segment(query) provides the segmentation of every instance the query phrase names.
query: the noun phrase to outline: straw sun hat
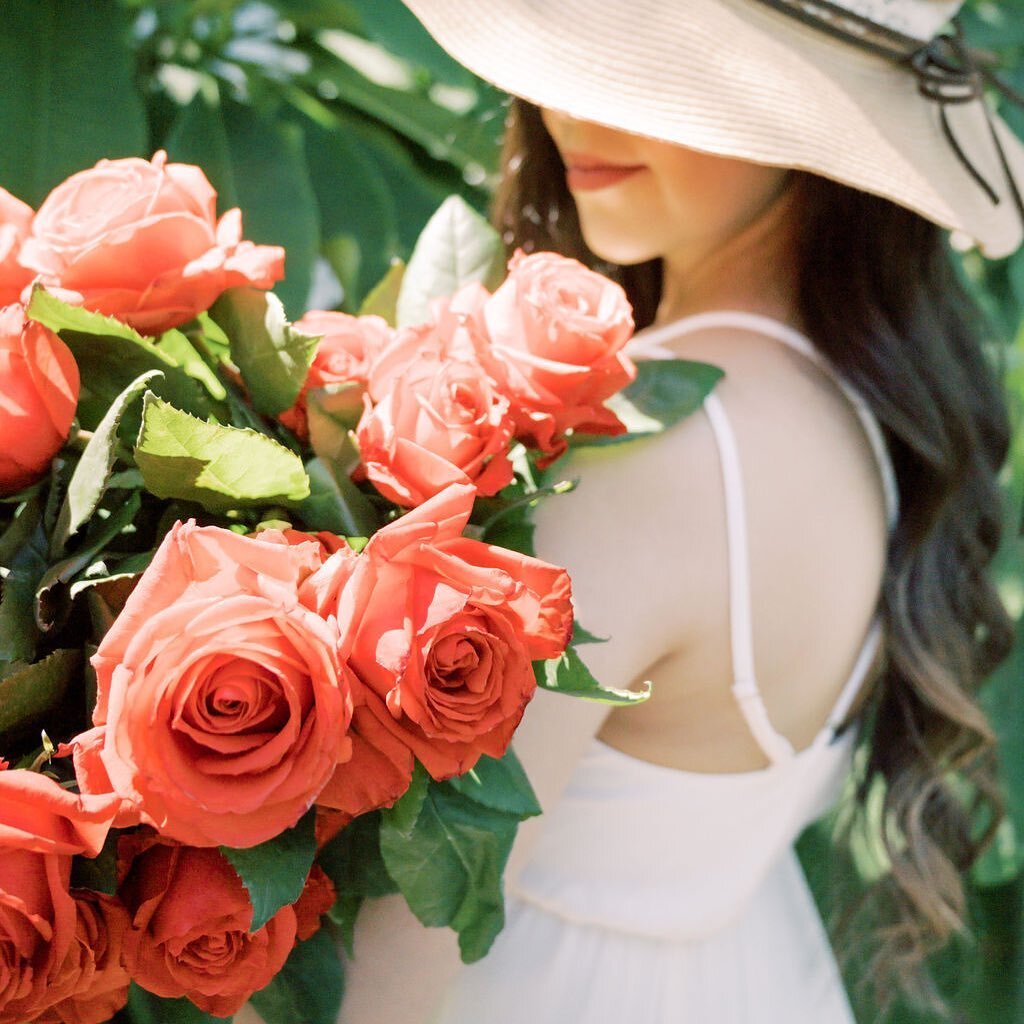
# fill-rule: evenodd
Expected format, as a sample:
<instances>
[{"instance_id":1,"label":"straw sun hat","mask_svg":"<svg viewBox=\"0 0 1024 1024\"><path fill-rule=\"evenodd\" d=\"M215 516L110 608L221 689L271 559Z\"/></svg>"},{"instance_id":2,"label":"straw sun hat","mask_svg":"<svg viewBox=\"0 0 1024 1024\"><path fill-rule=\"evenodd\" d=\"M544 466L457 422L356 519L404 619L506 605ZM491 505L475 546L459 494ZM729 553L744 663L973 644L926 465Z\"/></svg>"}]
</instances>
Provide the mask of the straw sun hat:
<instances>
[{"instance_id":1,"label":"straw sun hat","mask_svg":"<svg viewBox=\"0 0 1024 1024\"><path fill-rule=\"evenodd\" d=\"M713 153L814 172L896 202L955 232L954 244L976 243L991 258L1010 254L1024 236L1024 147L982 98L986 85L995 85L986 57L967 48L953 19L963 0L404 0L431 33L461 63L507 92L578 118Z\"/></svg>"}]
</instances>

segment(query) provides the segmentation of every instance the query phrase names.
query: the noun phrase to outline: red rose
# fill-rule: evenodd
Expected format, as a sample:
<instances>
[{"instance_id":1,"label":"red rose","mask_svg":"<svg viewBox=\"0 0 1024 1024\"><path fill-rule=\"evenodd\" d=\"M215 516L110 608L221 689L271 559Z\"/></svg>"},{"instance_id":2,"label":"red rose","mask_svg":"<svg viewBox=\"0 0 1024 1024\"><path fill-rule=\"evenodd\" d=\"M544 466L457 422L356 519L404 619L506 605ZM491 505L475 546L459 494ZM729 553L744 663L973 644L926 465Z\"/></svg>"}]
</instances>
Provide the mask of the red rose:
<instances>
[{"instance_id":1,"label":"red rose","mask_svg":"<svg viewBox=\"0 0 1024 1024\"><path fill-rule=\"evenodd\" d=\"M317 613L304 588L324 559L320 542L291 543L274 530L250 538L214 527L197 528L192 522L173 526L93 658L98 685L94 724L104 727L100 757L109 779L105 781L86 755L81 785L109 786L165 835L196 845L247 847L263 842L295 824L352 748L347 733L352 707L348 670L340 663L338 623ZM345 571L343 550L329 558L335 574Z\"/></svg>"},{"instance_id":2,"label":"red rose","mask_svg":"<svg viewBox=\"0 0 1024 1024\"><path fill-rule=\"evenodd\" d=\"M120 840L127 864L119 893L129 912L134 929L126 947L126 966L133 980L148 991L165 998L188 997L199 1009L221 1018L237 1012L253 992L265 987L283 966L296 940L296 915L292 905L281 908L263 927L250 934L254 910L241 879L218 850L171 845L153 838L131 837Z\"/></svg>"},{"instance_id":3,"label":"red rose","mask_svg":"<svg viewBox=\"0 0 1024 1024\"><path fill-rule=\"evenodd\" d=\"M319 930L322 916L330 910L337 896L334 884L319 865L314 864L298 899L293 906L296 919L296 940L305 941Z\"/></svg>"},{"instance_id":4,"label":"red rose","mask_svg":"<svg viewBox=\"0 0 1024 1024\"><path fill-rule=\"evenodd\" d=\"M17 259L23 243L29 232L34 213L32 209L0 187L0 307L18 302L23 290L33 277L32 271L21 265Z\"/></svg>"},{"instance_id":5,"label":"red rose","mask_svg":"<svg viewBox=\"0 0 1024 1024\"><path fill-rule=\"evenodd\" d=\"M367 388L366 408L357 428L357 439L367 476L384 496L402 506L417 506L452 483L473 483L478 493L490 496L512 481L513 471L507 454L513 431L508 400L497 388L477 358L474 344L457 337L469 328L448 317L440 324L404 330L374 365ZM455 326L456 337L445 337L444 324Z\"/></svg>"},{"instance_id":6,"label":"red rose","mask_svg":"<svg viewBox=\"0 0 1024 1024\"><path fill-rule=\"evenodd\" d=\"M492 359L486 365L511 397L518 436L547 454L544 464L550 463L566 449L565 432L570 429L585 433L618 434L626 428L602 403L632 381L637 373L634 364L621 350L634 331L631 308L621 287L574 260L547 252L525 255L518 251L510 262L508 278L485 303L482 314L491 342Z\"/></svg>"},{"instance_id":7,"label":"red rose","mask_svg":"<svg viewBox=\"0 0 1024 1024\"><path fill-rule=\"evenodd\" d=\"M101 849L118 804L116 798L74 795L46 776L24 770L0 771L0 1024L19 1024L36 1018L62 1000L73 997L88 965L80 960L78 944L79 912L69 890L72 857L77 854L96 856Z\"/></svg>"},{"instance_id":8,"label":"red rose","mask_svg":"<svg viewBox=\"0 0 1024 1024\"><path fill-rule=\"evenodd\" d=\"M540 560L459 536L468 520L475 491L471 485L455 484L373 535L339 597L338 616L351 633L348 662L368 692L365 706L387 730L406 744L436 780L470 770L482 754L501 757L536 686L530 660L558 654L569 640L572 623L569 580L564 570ZM353 770L351 782L353 787L365 781Z\"/></svg>"},{"instance_id":9,"label":"red rose","mask_svg":"<svg viewBox=\"0 0 1024 1024\"><path fill-rule=\"evenodd\" d=\"M25 320L22 306L12 305L0 310L0 494L15 493L41 477L67 438L76 410L79 391L79 372L71 352L58 336L40 324Z\"/></svg>"},{"instance_id":10,"label":"red rose","mask_svg":"<svg viewBox=\"0 0 1024 1024\"><path fill-rule=\"evenodd\" d=\"M119 318L145 334L155 335L184 323L210 307L223 290L238 286L268 288L283 277L284 250L276 246L257 246L241 239L241 214L236 208L216 219L216 193L199 167L169 162L161 150L150 161L134 158L101 161L93 168L74 175L55 188L40 206L19 257L21 264L40 275L38 280L91 310Z\"/></svg>"},{"instance_id":11,"label":"red rose","mask_svg":"<svg viewBox=\"0 0 1024 1024\"><path fill-rule=\"evenodd\" d=\"M309 311L293 326L309 336L321 336L314 358L295 404L277 418L302 439L309 437L305 398L308 391L336 384L354 384L347 408L352 412L352 422L357 421L362 405L362 398L372 362L391 340L392 330L383 318L376 316L352 316L341 312Z\"/></svg>"}]
</instances>

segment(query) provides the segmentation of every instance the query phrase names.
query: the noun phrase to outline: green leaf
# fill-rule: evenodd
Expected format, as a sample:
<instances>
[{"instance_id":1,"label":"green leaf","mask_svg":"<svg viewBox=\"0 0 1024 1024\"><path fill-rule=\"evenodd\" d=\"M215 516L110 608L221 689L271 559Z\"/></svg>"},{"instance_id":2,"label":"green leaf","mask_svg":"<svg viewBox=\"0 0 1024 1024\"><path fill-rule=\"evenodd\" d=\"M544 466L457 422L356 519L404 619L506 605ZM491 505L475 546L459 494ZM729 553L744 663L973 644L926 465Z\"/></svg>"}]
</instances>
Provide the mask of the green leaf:
<instances>
[{"instance_id":1,"label":"green leaf","mask_svg":"<svg viewBox=\"0 0 1024 1024\"><path fill-rule=\"evenodd\" d=\"M0 599L0 668L12 662L29 662L33 660L39 635L34 612L36 588L47 569L47 541L42 522L42 502L36 497L22 509L15 521L15 533L20 542L9 564ZM8 531L4 539L8 539L13 531Z\"/></svg>"},{"instance_id":2,"label":"green leaf","mask_svg":"<svg viewBox=\"0 0 1024 1024\"><path fill-rule=\"evenodd\" d=\"M372 812L355 818L318 852L317 862L334 883L338 893L355 896L375 898L397 891L396 885L388 875L380 851L380 813Z\"/></svg>"},{"instance_id":3,"label":"green leaf","mask_svg":"<svg viewBox=\"0 0 1024 1024\"><path fill-rule=\"evenodd\" d=\"M71 556L49 567L38 582L34 599L34 615L37 626L45 632L51 630L63 620L69 610L70 593L65 589L68 582L93 561L96 555L131 525L141 506L141 495L133 491L125 500L118 502L112 510L104 509L104 515L93 515L83 546Z\"/></svg>"},{"instance_id":4,"label":"green leaf","mask_svg":"<svg viewBox=\"0 0 1024 1024\"><path fill-rule=\"evenodd\" d=\"M328 919L338 928L346 953L351 959L354 955L354 939L355 925L359 912L366 900L362 895L343 893L339 894L334 904L328 913ZM382 864L381 871L385 871Z\"/></svg>"},{"instance_id":5,"label":"green leaf","mask_svg":"<svg viewBox=\"0 0 1024 1024\"><path fill-rule=\"evenodd\" d=\"M415 827L427 795L430 782L429 776L421 764L416 762L407 792L390 808L383 811L390 829L404 835L410 835Z\"/></svg>"},{"instance_id":6,"label":"green leaf","mask_svg":"<svg viewBox=\"0 0 1024 1024\"><path fill-rule=\"evenodd\" d=\"M637 364L637 378L625 389L605 402L627 427L627 434L615 436L572 435L573 445L600 446L621 443L657 434L698 409L723 374L722 370L708 364L686 360L659 360L644 360Z\"/></svg>"},{"instance_id":7,"label":"green leaf","mask_svg":"<svg viewBox=\"0 0 1024 1024\"><path fill-rule=\"evenodd\" d=\"M268 415L277 415L293 405L305 380L319 340L294 329L288 322L281 301L272 293L250 288L234 288L222 294L210 311L211 317L224 331L230 339L232 359L239 367L255 408Z\"/></svg>"},{"instance_id":8,"label":"green leaf","mask_svg":"<svg viewBox=\"0 0 1024 1024\"><path fill-rule=\"evenodd\" d=\"M574 621L571 642L572 646L577 646L589 644L598 644L608 642L609 638L605 637L599 637L591 633L582 627L578 621Z\"/></svg>"},{"instance_id":9,"label":"green leaf","mask_svg":"<svg viewBox=\"0 0 1024 1024\"><path fill-rule=\"evenodd\" d=\"M377 315L386 320L389 325L394 326L397 321L397 304L407 266L403 261L395 259L391 264L385 275L374 287L365 298L359 310L359 315Z\"/></svg>"},{"instance_id":10,"label":"green leaf","mask_svg":"<svg viewBox=\"0 0 1024 1024\"><path fill-rule=\"evenodd\" d=\"M230 1024L232 1018L216 1018L202 1011L186 998L168 999L152 994L133 981L130 985L126 1012L131 1024L215 1024L220 1021Z\"/></svg>"},{"instance_id":11,"label":"green leaf","mask_svg":"<svg viewBox=\"0 0 1024 1024\"><path fill-rule=\"evenodd\" d=\"M461 130L466 125L463 113L443 107L421 93L380 84L371 80L353 66L354 53L347 45L343 34L325 33L320 36L322 47L310 50L313 66L305 81L315 88L326 79L337 90L339 99L422 147L436 160L449 162L481 185L495 163L497 152L494 133L472 135Z\"/></svg>"},{"instance_id":12,"label":"green leaf","mask_svg":"<svg viewBox=\"0 0 1024 1024\"><path fill-rule=\"evenodd\" d=\"M109 895L115 895L117 888L117 851L119 836L117 831L111 830L108 834L101 850L97 857L74 856L72 863L71 886Z\"/></svg>"},{"instance_id":13,"label":"green leaf","mask_svg":"<svg viewBox=\"0 0 1024 1024\"><path fill-rule=\"evenodd\" d=\"M296 945L282 969L265 988L253 993L251 1002L267 1024L334 1024L339 1012L344 992L344 976L341 961L330 935L326 930L321 929L308 939Z\"/></svg>"},{"instance_id":14,"label":"green leaf","mask_svg":"<svg viewBox=\"0 0 1024 1024\"><path fill-rule=\"evenodd\" d=\"M460 949L464 962L472 962L484 955L505 922L501 878L516 831L517 818L473 802L447 784L430 784L411 833L395 825L389 812L383 812L381 834L381 851L389 871L417 918L426 926L450 926L459 932Z\"/></svg>"},{"instance_id":15,"label":"green leaf","mask_svg":"<svg viewBox=\"0 0 1024 1024\"><path fill-rule=\"evenodd\" d=\"M300 897L316 853L315 830L315 811L310 809L295 826L272 839L251 848L237 849L221 846L219 851L231 864L243 882L253 906L253 919L249 932L255 933L283 907L293 904Z\"/></svg>"},{"instance_id":16,"label":"green leaf","mask_svg":"<svg viewBox=\"0 0 1024 1024\"><path fill-rule=\"evenodd\" d=\"M360 456L351 434L363 412L363 388L354 381L312 389L306 393L306 406L310 444L318 458L332 469L336 477L347 479L359 463Z\"/></svg>"},{"instance_id":17,"label":"green leaf","mask_svg":"<svg viewBox=\"0 0 1024 1024\"><path fill-rule=\"evenodd\" d=\"M82 662L80 650L74 649L58 649L41 661L22 667L18 667L0 679L0 735L14 729L41 722L47 715L59 707L68 696L69 686L80 670Z\"/></svg>"},{"instance_id":18,"label":"green leaf","mask_svg":"<svg viewBox=\"0 0 1024 1024\"><path fill-rule=\"evenodd\" d=\"M151 347L149 342L127 324L115 318L68 304L39 285L35 285L32 290L29 304L26 311L27 317L42 324L55 332L69 331L126 340L140 346ZM172 359L165 359L167 365L174 366Z\"/></svg>"},{"instance_id":19,"label":"green leaf","mask_svg":"<svg viewBox=\"0 0 1024 1024\"><path fill-rule=\"evenodd\" d=\"M645 682L643 690L610 689L602 687L583 662L573 647L569 646L560 658L533 663L538 685L546 689L601 703L616 705L629 705L643 702L649 698L651 690L650 682Z\"/></svg>"},{"instance_id":20,"label":"green leaf","mask_svg":"<svg viewBox=\"0 0 1024 1024\"><path fill-rule=\"evenodd\" d=\"M191 377L202 384L211 397L219 402L226 398L226 389L202 355L197 351L189 337L177 329L172 329L160 335L155 344L159 350L165 352Z\"/></svg>"},{"instance_id":21,"label":"green leaf","mask_svg":"<svg viewBox=\"0 0 1024 1024\"><path fill-rule=\"evenodd\" d=\"M74 535L96 509L105 491L111 471L116 460L117 430L126 408L142 394L153 380L159 376L159 371L149 371L136 379L121 393L110 407L87 444L71 477L50 544L51 555L59 555L70 536Z\"/></svg>"},{"instance_id":22,"label":"green leaf","mask_svg":"<svg viewBox=\"0 0 1024 1024\"><path fill-rule=\"evenodd\" d=\"M3 5L3 31L0 35L0 123L0 183L35 208L50 190L70 175L94 164L100 159L149 154L144 108L134 81L135 59L129 45L130 17L122 5L112 0L70 4L61 0L18 0Z\"/></svg>"},{"instance_id":23,"label":"green leaf","mask_svg":"<svg viewBox=\"0 0 1024 1024\"><path fill-rule=\"evenodd\" d=\"M451 195L440 207L425 227L411 257L402 283L397 306L397 320L399 327L427 322L430 318L429 305L434 298L451 296L461 287L472 282L484 282L492 276L495 265L503 259L503 248L499 234L461 198Z\"/></svg>"},{"instance_id":24,"label":"green leaf","mask_svg":"<svg viewBox=\"0 0 1024 1024\"><path fill-rule=\"evenodd\" d=\"M136 461L150 491L158 497L196 501L212 512L221 512L248 505L288 504L301 501L309 496L309 482L299 457L270 438L255 431L203 422L165 402L149 391L143 398L143 422L135 452Z\"/></svg>"},{"instance_id":25,"label":"green leaf","mask_svg":"<svg viewBox=\"0 0 1024 1024\"><path fill-rule=\"evenodd\" d=\"M335 473L326 463L316 457L304 464L309 482L310 494L300 505L300 513L308 529L313 531L324 530L345 536L370 536L378 527L378 519L371 502L346 475Z\"/></svg>"},{"instance_id":26,"label":"green leaf","mask_svg":"<svg viewBox=\"0 0 1024 1024\"><path fill-rule=\"evenodd\" d=\"M69 587L69 596L72 600L80 594L100 584L136 577L146 570L156 551L146 551L123 557L108 556L88 566Z\"/></svg>"},{"instance_id":27,"label":"green leaf","mask_svg":"<svg viewBox=\"0 0 1024 1024\"><path fill-rule=\"evenodd\" d=\"M37 286L33 291L26 315L58 332L75 357L83 384L78 411L79 419L85 429L95 429L109 408L124 390L145 373L157 371L163 375L151 387L154 393L196 416L206 418L214 409L202 386L180 367L170 354L119 321L68 305ZM135 432L137 425L130 414L123 418L127 428Z\"/></svg>"},{"instance_id":28,"label":"green leaf","mask_svg":"<svg viewBox=\"0 0 1024 1024\"><path fill-rule=\"evenodd\" d=\"M464 775L450 779L449 784L462 795L477 803L515 816L521 819L541 814L541 809L528 778L511 746L499 761L483 755L472 770Z\"/></svg>"}]
</instances>

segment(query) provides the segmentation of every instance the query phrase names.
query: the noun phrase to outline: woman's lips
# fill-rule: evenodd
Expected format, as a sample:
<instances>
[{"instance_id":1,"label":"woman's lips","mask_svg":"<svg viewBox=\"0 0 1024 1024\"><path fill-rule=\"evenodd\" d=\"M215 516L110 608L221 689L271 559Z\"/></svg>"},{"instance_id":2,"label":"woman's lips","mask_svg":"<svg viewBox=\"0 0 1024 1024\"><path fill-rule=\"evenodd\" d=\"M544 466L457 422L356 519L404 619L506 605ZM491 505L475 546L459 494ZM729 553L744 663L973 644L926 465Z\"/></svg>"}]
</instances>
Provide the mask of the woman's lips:
<instances>
[{"instance_id":1,"label":"woman's lips","mask_svg":"<svg viewBox=\"0 0 1024 1024\"><path fill-rule=\"evenodd\" d=\"M645 165L624 165L611 163L598 158L568 153L564 155L567 184L571 192L602 189L617 184L645 169Z\"/></svg>"}]
</instances>

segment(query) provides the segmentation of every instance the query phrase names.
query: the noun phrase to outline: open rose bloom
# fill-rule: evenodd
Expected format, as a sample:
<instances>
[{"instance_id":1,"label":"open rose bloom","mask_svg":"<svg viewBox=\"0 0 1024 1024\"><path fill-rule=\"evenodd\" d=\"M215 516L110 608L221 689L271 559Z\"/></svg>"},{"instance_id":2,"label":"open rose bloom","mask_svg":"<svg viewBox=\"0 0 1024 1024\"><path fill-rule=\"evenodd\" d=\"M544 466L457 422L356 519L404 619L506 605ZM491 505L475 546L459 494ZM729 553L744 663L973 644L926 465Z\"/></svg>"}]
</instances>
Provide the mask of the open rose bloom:
<instances>
[{"instance_id":1,"label":"open rose bloom","mask_svg":"<svg viewBox=\"0 0 1024 1024\"><path fill-rule=\"evenodd\" d=\"M528 508L548 494L539 474L576 436L626 430L604 403L637 373L622 349L633 325L622 290L576 263L550 254L517 255L494 294L473 280L425 304L402 326L380 302L372 315L312 309L292 326L268 288L283 276L284 251L243 240L239 210L216 215L216 195L202 171L158 155L101 162L58 185L35 211L0 189L0 497L0 684L31 710L0 736L0 1024L100 1024L120 1012L178 1019L161 1001L186 999L209 1016L231 1016L249 1000L284 1017L297 973L337 981L338 960L319 922L328 909L347 936L363 900L397 889L425 924L456 928L467 961L482 956L502 925L501 873L519 822L540 810L513 752L514 735L539 685L600 696L600 689L569 649L574 624L569 572L531 554ZM80 308L128 323L142 338Z\"/></svg>"},{"instance_id":2,"label":"open rose bloom","mask_svg":"<svg viewBox=\"0 0 1024 1024\"><path fill-rule=\"evenodd\" d=\"M133 158L101 161L93 168L74 175L51 192L37 212L17 259L40 283L91 310L122 319L143 334L155 335L189 321L207 308L228 288L240 286L268 288L283 277L284 251L277 246L258 246L243 240L240 210L234 209L216 218L216 193L199 167L169 162L161 150L149 161Z\"/></svg>"}]
</instances>

